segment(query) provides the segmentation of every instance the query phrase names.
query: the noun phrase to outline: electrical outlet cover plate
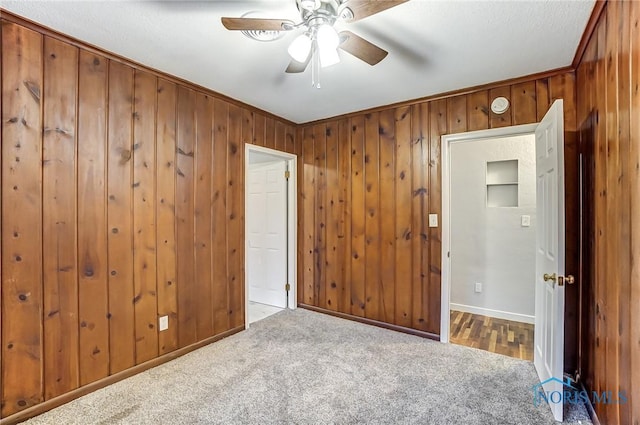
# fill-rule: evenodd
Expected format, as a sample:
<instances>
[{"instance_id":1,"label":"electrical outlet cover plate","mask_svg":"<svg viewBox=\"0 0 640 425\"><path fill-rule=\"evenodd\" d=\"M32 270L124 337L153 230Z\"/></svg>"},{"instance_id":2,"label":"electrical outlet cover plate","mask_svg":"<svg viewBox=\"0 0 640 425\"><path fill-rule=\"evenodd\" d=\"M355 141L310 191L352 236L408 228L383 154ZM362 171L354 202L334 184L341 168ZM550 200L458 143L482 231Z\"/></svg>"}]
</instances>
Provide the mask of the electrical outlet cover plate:
<instances>
[{"instance_id":1,"label":"electrical outlet cover plate","mask_svg":"<svg viewBox=\"0 0 640 425\"><path fill-rule=\"evenodd\" d=\"M159 317L159 331L163 331L168 329L169 325L168 316L164 315L166 316L163 316Z\"/></svg>"},{"instance_id":2,"label":"electrical outlet cover plate","mask_svg":"<svg viewBox=\"0 0 640 425\"><path fill-rule=\"evenodd\" d=\"M433 227L438 227L438 214L429 214L429 227L435 228Z\"/></svg>"}]
</instances>

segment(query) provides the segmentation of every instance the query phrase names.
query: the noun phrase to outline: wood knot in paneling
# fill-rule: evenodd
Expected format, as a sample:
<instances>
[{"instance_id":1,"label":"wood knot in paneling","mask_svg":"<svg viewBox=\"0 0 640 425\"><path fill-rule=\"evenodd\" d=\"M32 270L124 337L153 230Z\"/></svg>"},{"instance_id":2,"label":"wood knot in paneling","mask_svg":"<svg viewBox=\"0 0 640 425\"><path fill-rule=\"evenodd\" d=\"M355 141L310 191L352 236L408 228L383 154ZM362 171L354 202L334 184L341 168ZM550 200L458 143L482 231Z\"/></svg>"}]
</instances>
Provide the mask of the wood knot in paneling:
<instances>
[{"instance_id":1,"label":"wood knot in paneling","mask_svg":"<svg viewBox=\"0 0 640 425\"><path fill-rule=\"evenodd\" d=\"M30 81L24 81L23 83L24 85L27 89L36 102L39 103L41 95L40 91L40 87L35 83Z\"/></svg>"},{"instance_id":2,"label":"wood knot in paneling","mask_svg":"<svg viewBox=\"0 0 640 425\"><path fill-rule=\"evenodd\" d=\"M123 165L127 163L131 158L132 154L131 150L127 149L123 149L121 152L120 157L120 162L119 160L120 165Z\"/></svg>"},{"instance_id":3,"label":"wood knot in paneling","mask_svg":"<svg viewBox=\"0 0 640 425\"><path fill-rule=\"evenodd\" d=\"M194 151L186 152L182 149L179 146L177 149L177 153L181 155L183 155L189 157L194 157Z\"/></svg>"}]
</instances>

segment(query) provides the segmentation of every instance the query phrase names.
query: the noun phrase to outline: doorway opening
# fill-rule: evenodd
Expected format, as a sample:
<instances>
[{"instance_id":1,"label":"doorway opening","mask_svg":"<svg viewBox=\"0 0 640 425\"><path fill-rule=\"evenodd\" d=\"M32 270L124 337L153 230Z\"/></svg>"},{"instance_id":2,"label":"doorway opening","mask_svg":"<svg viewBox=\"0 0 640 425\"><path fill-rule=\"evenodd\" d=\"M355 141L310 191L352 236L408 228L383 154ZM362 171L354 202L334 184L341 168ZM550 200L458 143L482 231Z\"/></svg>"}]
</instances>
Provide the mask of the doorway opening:
<instances>
[{"instance_id":1,"label":"doorway opening","mask_svg":"<svg viewBox=\"0 0 640 425\"><path fill-rule=\"evenodd\" d=\"M443 272L442 334L444 341L531 361L534 353L536 237L536 183L535 124L498 129L443 136L443 258L447 259Z\"/></svg>"},{"instance_id":2,"label":"doorway opening","mask_svg":"<svg viewBox=\"0 0 640 425\"><path fill-rule=\"evenodd\" d=\"M287 308L292 309L297 308L296 298L296 225L297 219L296 156L291 154L253 145L247 144L245 155L245 258L246 269L245 290L245 327Z\"/></svg>"}]
</instances>

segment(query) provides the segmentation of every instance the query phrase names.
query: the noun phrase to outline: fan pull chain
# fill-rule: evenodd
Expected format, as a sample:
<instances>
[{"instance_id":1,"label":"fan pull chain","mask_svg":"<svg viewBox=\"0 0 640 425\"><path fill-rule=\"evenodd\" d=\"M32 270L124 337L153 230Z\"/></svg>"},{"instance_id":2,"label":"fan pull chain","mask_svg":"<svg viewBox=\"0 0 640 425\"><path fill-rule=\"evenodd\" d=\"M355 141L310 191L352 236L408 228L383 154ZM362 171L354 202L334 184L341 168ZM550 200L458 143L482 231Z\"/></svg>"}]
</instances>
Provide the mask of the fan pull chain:
<instances>
[{"instance_id":1,"label":"fan pull chain","mask_svg":"<svg viewBox=\"0 0 640 425\"><path fill-rule=\"evenodd\" d=\"M318 51L317 41L314 40L311 55L312 53L311 63L312 61L312 86L318 89L322 88L321 87L320 80L320 57Z\"/></svg>"}]
</instances>

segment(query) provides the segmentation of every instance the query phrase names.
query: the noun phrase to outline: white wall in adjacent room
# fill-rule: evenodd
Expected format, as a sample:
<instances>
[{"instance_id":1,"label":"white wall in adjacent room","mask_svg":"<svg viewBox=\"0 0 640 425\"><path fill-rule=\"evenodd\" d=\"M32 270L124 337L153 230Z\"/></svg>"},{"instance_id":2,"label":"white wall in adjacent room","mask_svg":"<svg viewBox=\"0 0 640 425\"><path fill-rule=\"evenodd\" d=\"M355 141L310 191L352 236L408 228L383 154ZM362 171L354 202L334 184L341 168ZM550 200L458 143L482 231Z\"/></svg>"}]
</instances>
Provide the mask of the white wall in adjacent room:
<instances>
[{"instance_id":1,"label":"white wall in adjacent room","mask_svg":"<svg viewBox=\"0 0 640 425\"><path fill-rule=\"evenodd\" d=\"M451 309L533 323L534 311L536 196L535 171L535 137L530 135L501 138L458 142L451 145L450 153L451 167L451 215L450 219L451 237ZM495 164L490 168L499 170L499 175L487 176L487 162L517 160L517 186L506 185L495 187L495 183L505 179L504 183L511 183L515 175L510 176L503 170L505 163ZM530 216L530 227L522 227L522 216ZM489 205L514 203L517 198L517 206L499 207ZM481 283L482 291L476 293L476 283ZM487 188L487 181L494 183L494 187ZM517 189L517 197L513 195L513 189Z\"/></svg>"}]
</instances>

